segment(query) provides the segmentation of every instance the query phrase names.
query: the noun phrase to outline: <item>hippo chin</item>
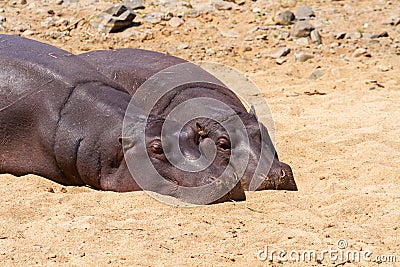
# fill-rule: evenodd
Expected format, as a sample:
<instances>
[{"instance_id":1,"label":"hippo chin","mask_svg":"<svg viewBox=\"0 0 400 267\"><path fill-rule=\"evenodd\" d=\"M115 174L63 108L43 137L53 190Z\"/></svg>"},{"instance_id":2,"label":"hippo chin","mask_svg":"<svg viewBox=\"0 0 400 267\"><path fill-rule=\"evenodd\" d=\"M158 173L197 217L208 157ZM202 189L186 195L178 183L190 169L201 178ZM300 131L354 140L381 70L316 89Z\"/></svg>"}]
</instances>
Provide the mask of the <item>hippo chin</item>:
<instances>
[{"instance_id":1,"label":"hippo chin","mask_svg":"<svg viewBox=\"0 0 400 267\"><path fill-rule=\"evenodd\" d=\"M202 204L232 200L245 200L245 195L240 183L236 185L229 184L227 194L203 197L201 188L196 192L197 187L209 184L224 171L220 165L212 164L200 173L189 173L174 167L164 155L164 151L168 146L163 148L160 142L161 126L166 120L156 115L147 117L139 107L135 108L136 113L130 115L135 122L145 120L145 135L137 135L133 130L122 137L124 120L131 98L123 87L100 73L87 62L67 52L39 42L15 36L0 35L0 81L0 135L1 139L0 156L0 173L8 173L18 176L29 174L35 174L65 185L87 185L100 190L123 192L149 189L176 197L183 197L185 201ZM146 177L147 184L140 184L135 170L129 166L139 152L146 154L156 169L164 179L163 188L159 188L160 183L152 177ZM196 158L199 153L198 144L193 137L198 131L192 127L187 127L182 130L171 132L171 136L178 136L186 149L185 153ZM200 201L182 194L180 190L191 187ZM142 142L146 145L141 149L137 144Z\"/></svg>"},{"instance_id":2,"label":"hippo chin","mask_svg":"<svg viewBox=\"0 0 400 267\"><path fill-rule=\"evenodd\" d=\"M242 186L246 190L287 190L298 191L290 166L280 161L265 126L259 122L256 115L252 110L248 112L238 97L221 82L200 68L196 68L191 74L192 81L197 81L201 77L209 76L216 83L205 83L197 82L187 83L164 95L153 108L152 113L165 117L176 107L188 99L206 97L215 99L224 103L236 112L246 128L249 144L248 148L249 160L245 171L241 179ZM130 95L134 96L142 85L159 72L188 62L182 59L156 52L138 49L118 49L116 50L102 50L85 53L78 56L91 64L101 73L119 83ZM199 141L200 143L211 139L217 148L216 163L221 166L228 166L230 156L232 151L230 139L225 129L215 120L207 118L197 118L189 123L192 127L196 127L200 136ZM181 75L172 71L172 75Z\"/></svg>"}]
</instances>

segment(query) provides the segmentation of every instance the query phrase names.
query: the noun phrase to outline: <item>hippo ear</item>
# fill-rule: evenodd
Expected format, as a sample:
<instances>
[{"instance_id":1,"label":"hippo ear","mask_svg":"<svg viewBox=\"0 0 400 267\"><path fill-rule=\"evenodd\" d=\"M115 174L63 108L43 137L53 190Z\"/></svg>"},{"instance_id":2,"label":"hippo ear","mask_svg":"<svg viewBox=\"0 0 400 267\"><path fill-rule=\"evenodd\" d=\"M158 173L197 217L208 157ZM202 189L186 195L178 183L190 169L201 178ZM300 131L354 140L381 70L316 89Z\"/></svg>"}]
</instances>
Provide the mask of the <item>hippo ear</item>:
<instances>
[{"instance_id":1,"label":"hippo ear","mask_svg":"<svg viewBox=\"0 0 400 267\"><path fill-rule=\"evenodd\" d=\"M196 122L196 125L198 133L201 137L203 137L207 136L207 134L205 130L204 125L203 127L200 123Z\"/></svg>"},{"instance_id":2,"label":"hippo ear","mask_svg":"<svg viewBox=\"0 0 400 267\"><path fill-rule=\"evenodd\" d=\"M133 138L123 137L120 136L119 139L119 141L122 146L124 150L127 150L131 148L135 145Z\"/></svg>"},{"instance_id":3,"label":"hippo ear","mask_svg":"<svg viewBox=\"0 0 400 267\"><path fill-rule=\"evenodd\" d=\"M255 109L253 105L251 105L251 107L249 111L248 110L249 114L250 114L254 115L257 119L257 115Z\"/></svg>"}]
</instances>

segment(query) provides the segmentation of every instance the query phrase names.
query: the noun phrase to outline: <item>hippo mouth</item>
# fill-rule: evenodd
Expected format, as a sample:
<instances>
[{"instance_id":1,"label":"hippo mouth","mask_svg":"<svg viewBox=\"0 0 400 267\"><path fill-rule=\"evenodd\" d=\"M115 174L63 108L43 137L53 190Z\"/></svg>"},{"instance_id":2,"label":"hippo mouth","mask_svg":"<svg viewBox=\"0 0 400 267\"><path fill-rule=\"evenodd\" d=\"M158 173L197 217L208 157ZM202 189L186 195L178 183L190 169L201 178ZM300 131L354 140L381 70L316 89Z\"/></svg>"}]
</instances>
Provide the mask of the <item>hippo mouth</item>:
<instances>
[{"instance_id":1,"label":"hippo mouth","mask_svg":"<svg viewBox=\"0 0 400 267\"><path fill-rule=\"evenodd\" d=\"M163 193L189 203L194 204L213 204L220 203L228 201L242 201L246 199L246 196L240 182L238 182L238 178L236 173L233 178L229 177L229 178L222 179L218 177L212 176L206 176L199 179L198 184L190 186L182 184L182 181L178 181L177 179L165 179L169 182L168 191ZM193 188L193 191L187 191L188 188ZM208 187L209 184L212 187ZM215 183L212 185L210 184Z\"/></svg>"},{"instance_id":2,"label":"hippo mouth","mask_svg":"<svg viewBox=\"0 0 400 267\"><path fill-rule=\"evenodd\" d=\"M257 190L257 191L262 190L281 190L294 191L298 191L298 189L296 183L294 179L293 173L291 169L282 169L279 174L272 177L265 175L263 177L263 181L261 185Z\"/></svg>"}]
</instances>

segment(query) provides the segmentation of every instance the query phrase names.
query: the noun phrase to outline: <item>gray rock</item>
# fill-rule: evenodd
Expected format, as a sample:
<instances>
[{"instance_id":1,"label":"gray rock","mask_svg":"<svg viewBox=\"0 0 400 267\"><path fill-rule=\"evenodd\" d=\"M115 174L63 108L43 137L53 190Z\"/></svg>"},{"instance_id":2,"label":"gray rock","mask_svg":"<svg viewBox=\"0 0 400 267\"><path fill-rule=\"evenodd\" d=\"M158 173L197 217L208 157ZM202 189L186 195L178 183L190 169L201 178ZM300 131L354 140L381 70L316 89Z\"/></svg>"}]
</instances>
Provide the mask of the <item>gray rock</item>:
<instances>
[{"instance_id":1,"label":"gray rock","mask_svg":"<svg viewBox=\"0 0 400 267\"><path fill-rule=\"evenodd\" d=\"M128 7L122 4L117 4L112 6L98 15L90 22L91 26L99 31L107 33L117 32L129 27L133 25L133 21L136 16L135 12Z\"/></svg>"},{"instance_id":2,"label":"gray rock","mask_svg":"<svg viewBox=\"0 0 400 267\"><path fill-rule=\"evenodd\" d=\"M181 43L178 45L178 49L183 50L184 49L188 49L189 47L189 43L188 43L184 42L186 43Z\"/></svg>"},{"instance_id":3,"label":"gray rock","mask_svg":"<svg viewBox=\"0 0 400 267\"><path fill-rule=\"evenodd\" d=\"M322 39L320 34L318 30L315 30L311 31L310 35L311 39L313 42L319 44L317 45L322 44Z\"/></svg>"},{"instance_id":4,"label":"gray rock","mask_svg":"<svg viewBox=\"0 0 400 267\"><path fill-rule=\"evenodd\" d=\"M303 5L298 8L296 12L296 18L299 20L306 20L312 17L315 17L315 13L314 12L309 6Z\"/></svg>"},{"instance_id":5,"label":"gray rock","mask_svg":"<svg viewBox=\"0 0 400 267\"><path fill-rule=\"evenodd\" d=\"M383 25L389 25L396 26L400 24L400 16L398 17L393 17L383 21L382 22Z\"/></svg>"},{"instance_id":6,"label":"gray rock","mask_svg":"<svg viewBox=\"0 0 400 267\"><path fill-rule=\"evenodd\" d=\"M325 73L320 70L321 69L316 69L309 77L309 79L315 80L323 76Z\"/></svg>"},{"instance_id":7,"label":"gray rock","mask_svg":"<svg viewBox=\"0 0 400 267\"><path fill-rule=\"evenodd\" d=\"M155 13L144 14L142 18L142 19L144 22L148 22L153 24L157 24L160 23L164 15L163 13L159 12L153 12Z\"/></svg>"},{"instance_id":8,"label":"gray rock","mask_svg":"<svg viewBox=\"0 0 400 267\"><path fill-rule=\"evenodd\" d=\"M367 49L363 48L357 48L353 53L353 57L361 57L359 56L371 57L371 54L369 53Z\"/></svg>"},{"instance_id":9,"label":"gray rock","mask_svg":"<svg viewBox=\"0 0 400 267\"><path fill-rule=\"evenodd\" d=\"M357 40L362 38L362 33L360 32L353 32L351 33L346 33L345 38L346 39L353 39Z\"/></svg>"},{"instance_id":10,"label":"gray rock","mask_svg":"<svg viewBox=\"0 0 400 267\"><path fill-rule=\"evenodd\" d=\"M279 65L281 65L287 61L287 59L285 58L278 58L274 61Z\"/></svg>"},{"instance_id":11,"label":"gray rock","mask_svg":"<svg viewBox=\"0 0 400 267\"><path fill-rule=\"evenodd\" d=\"M268 56L275 59L281 58L279 57L283 57L287 55L291 52L291 49L287 47L282 47L280 48L279 48Z\"/></svg>"},{"instance_id":12,"label":"gray rock","mask_svg":"<svg viewBox=\"0 0 400 267\"><path fill-rule=\"evenodd\" d=\"M143 9L145 8L142 2L142 0L124 0L124 5L125 5L132 9L132 10Z\"/></svg>"},{"instance_id":13,"label":"gray rock","mask_svg":"<svg viewBox=\"0 0 400 267\"><path fill-rule=\"evenodd\" d=\"M212 1L212 5L218 10L231 10L233 7L233 3L220 0L214 0L216 1Z\"/></svg>"},{"instance_id":14,"label":"gray rock","mask_svg":"<svg viewBox=\"0 0 400 267\"><path fill-rule=\"evenodd\" d=\"M306 37L310 36L311 30L312 32L315 28L313 25L306 21L298 21L294 24L292 34L295 37Z\"/></svg>"},{"instance_id":15,"label":"gray rock","mask_svg":"<svg viewBox=\"0 0 400 267\"><path fill-rule=\"evenodd\" d=\"M311 54L309 54L304 52L300 52L295 54L295 58L296 62L304 62L310 59L314 58L315 57Z\"/></svg>"},{"instance_id":16,"label":"gray rock","mask_svg":"<svg viewBox=\"0 0 400 267\"><path fill-rule=\"evenodd\" d=\"M187 17L192 18L196 18L200 16L201 14L202 13L198 10L196 9L192 9L187 12Z\"/></svg>"},{"instance_id":17,"label":"gray rock","mask_svg":"<svg viewBox=\"0 0 400 267\"><path fill-rule=\"evenodd\" d=\"M305 46L309 45L309 39L306 37L301 37L303 38L299 38L295 40L295 44L299 46Z\"/></svg>"},{"instance_id":18,"label":"gray rock","mask_svg":"<svg viewBox=\"0 0 400 267\"><path fill-rule=\"evenodd\" d=\"M368 36L372 39L380 38L385 37L389 37L389 35L387 31L385 31L379 34L373 34L370 36Z\"/></svg>"},{"instance_id":19,"label":"gray rock","mask_svg":"<svg viewBox=\"0 0 400 267\"><path fill-rule=\"evenodd\" d=\"M275 18L275 24L280 25L284 25L293 24L295 20L295 16L294 13L288 10L285 11L277 14Z\"/></svg>"},{"instance_id":20,"label":"gray rock","mask_svg":"<svg viewBox=\"0 0 400 267\"><path fill-rule=\"evenodd\" d=\"M170 26L175 28L181 26L184 22L184 20L178 17L173 17L168 21L170 22L168 22Z\"/></svg>"},{"instance_id":21,"label":"gray rock","mask_svg":"<svg viewBox=\"0 0 400 267\"><path fill-rule=\"evenodd\" d=\"M344 39L346 37L346 33L344 32L338 32L340 33L336 33L334 36L335 39L339 40L340 39Z\"/></svg>"}]
</instances>

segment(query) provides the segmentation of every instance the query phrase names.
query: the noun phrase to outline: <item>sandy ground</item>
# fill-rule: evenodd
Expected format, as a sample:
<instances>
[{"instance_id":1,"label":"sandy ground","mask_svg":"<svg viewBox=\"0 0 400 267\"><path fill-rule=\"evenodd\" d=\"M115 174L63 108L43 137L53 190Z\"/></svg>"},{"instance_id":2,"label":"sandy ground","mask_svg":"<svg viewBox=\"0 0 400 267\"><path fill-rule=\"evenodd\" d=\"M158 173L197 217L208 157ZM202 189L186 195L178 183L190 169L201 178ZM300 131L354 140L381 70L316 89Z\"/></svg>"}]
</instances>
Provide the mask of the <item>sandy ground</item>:
<instances>
[{"instance_id":1,"label":"sandy ground","mask_svg":"<svg viewBox=\"0 0 400 267\"><path fill-rule=\"evenodd\" d=\"M276 144L281 160L291 165L299 188L298 192L271 191L247 193L246 202L228 203L192 208L177 208L158 202L143 192L124 193L102 192L80 187L64 187L42 178L30 175L21 177L0 174L0 266L241 266L332 266L341 263L345 266L400 266L400 55L377 53L371 58L351 58L348 62L335 55L315 58L304 63L290 62L281 66L265 59L259 69L246 68L245 63L234 66L248 75L262 90L272 111L276 126ZM344 263L340 257L330 259L328 253L322 262L295 262L296 253L313 250L319 254L330 249L361 254L361 260ZM317 80L309 80L309 76L317 67L326 74ZM271 261L271 250L287 252L286 259L279 259L276 251ZM380 64L392 67L387 71L381 71ZM369 262L362 258L367 252L371 252ZM392 256L396 256L397 263L387 263ZM315 90L326 94L306 95ZM83 51L77 46L69 51L78 52Z\"/></svg>"}]
</instances>

